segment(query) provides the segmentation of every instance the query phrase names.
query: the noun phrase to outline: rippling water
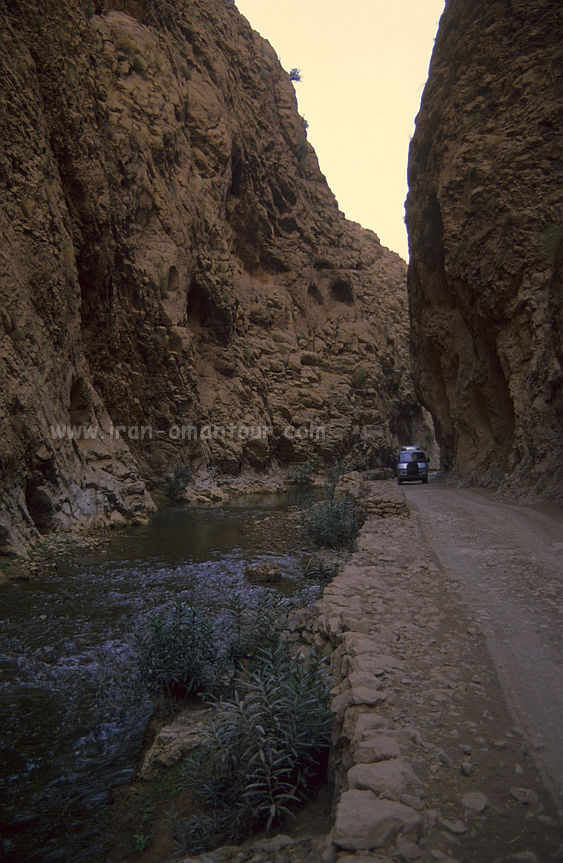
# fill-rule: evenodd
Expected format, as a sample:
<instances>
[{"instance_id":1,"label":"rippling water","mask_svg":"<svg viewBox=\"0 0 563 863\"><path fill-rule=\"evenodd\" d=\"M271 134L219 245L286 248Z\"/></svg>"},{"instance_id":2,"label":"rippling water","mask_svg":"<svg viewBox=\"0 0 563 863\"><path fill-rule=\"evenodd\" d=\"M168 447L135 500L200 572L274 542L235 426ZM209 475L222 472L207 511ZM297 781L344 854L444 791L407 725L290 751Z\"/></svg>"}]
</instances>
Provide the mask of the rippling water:
<instances>
[{"instance_id":1,"label":"rippling water","mask_svg":"<svg viewBox=\"0 0 563 863\"><path fill-rule=\"evenodd\" d=\"M135 681L132 640L141 618L173 599L219 607L235 591L259 591L243 582L245 566L265 559L280 564L284 576L281 589L288 595L300 588L300 555L272 552L257 523L262 518L297 501L286 496L272 496L222 509L167 509L157 513L148 526L132 528L116 536L103 554L91 555L59 567L41 581L0 584L0 859L9 863L32 861L99 861L103 856L111 787L131 780L152 706Z\"/></svg>"}]
</instances>

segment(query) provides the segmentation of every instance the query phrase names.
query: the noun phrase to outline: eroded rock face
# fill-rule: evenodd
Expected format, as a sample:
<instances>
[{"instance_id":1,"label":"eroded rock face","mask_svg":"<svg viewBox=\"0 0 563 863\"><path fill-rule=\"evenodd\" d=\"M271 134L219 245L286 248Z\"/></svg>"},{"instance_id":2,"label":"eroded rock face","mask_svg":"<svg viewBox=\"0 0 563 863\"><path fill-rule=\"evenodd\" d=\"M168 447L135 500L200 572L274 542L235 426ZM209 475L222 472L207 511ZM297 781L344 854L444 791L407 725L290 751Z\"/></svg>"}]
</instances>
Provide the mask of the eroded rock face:
<instances>
[{"instance_id":1,"label":"eroded rock face","mask_svg":"<svg viewBox=\"0 0 563 863\"><path fill-rule=\"evenodd\" d=\"M407 214L411 258L408 275L415 380L420 397L433 414L443 464L468 479L486 484L504 481L554 499L561 498L561 431L563 419L561 360L563 248L560 103L562 66L560 6L547 0L482 2L448 1L441 23L410 151Z\"/></svg>"},{"instance_id":2,"label":"eroded rock face","mask_svg":"<svg viewBox=\"0 0 563 863\"><path fill-rule=\"evenodd\" d=\"M376 236L343 218L321 172L297 110L294 88L273 51L227 0L182 4L168 0L88 4L70 0L47 4L26 0L9 10L2 6L0 187L2 201L0 398L1 541L4 548L19 548L39 533L72 524L141 516L152 504L143 482L172 475L178 464L229 475L312 458L328 461L348 456L360 466L388 464L397 445L427 433L409 376L404 261L381 246Z\"/></svg>"}]
</instances>

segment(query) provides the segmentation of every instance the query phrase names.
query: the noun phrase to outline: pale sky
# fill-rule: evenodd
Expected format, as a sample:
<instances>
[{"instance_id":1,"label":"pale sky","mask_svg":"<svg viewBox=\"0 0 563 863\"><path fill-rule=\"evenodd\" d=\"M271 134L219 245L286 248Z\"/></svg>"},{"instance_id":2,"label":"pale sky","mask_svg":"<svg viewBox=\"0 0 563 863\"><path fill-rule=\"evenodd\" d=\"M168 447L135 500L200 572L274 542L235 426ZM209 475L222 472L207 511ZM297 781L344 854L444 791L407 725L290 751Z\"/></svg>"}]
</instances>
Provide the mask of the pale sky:
<instances>
[{"instance_id":1,"label":"pale sky","mask_svg":"<svg viewBox=\"0 0 563 863\"><path fill-rule=\"evenodd\" d=\"M321 168L346 217L376 231L382 243L407 259L407 238L404 223L404 203L407 191L406 171L409 142L414 130L414 119L418 111L440 16L445 8L443 0L281 0L236 0L237 7L255 29L272 44L286 70L296 67L301 70L302 81L295 84L300 113L308 122L308 139L316 151Z\"/></svg>"}]
</instances>

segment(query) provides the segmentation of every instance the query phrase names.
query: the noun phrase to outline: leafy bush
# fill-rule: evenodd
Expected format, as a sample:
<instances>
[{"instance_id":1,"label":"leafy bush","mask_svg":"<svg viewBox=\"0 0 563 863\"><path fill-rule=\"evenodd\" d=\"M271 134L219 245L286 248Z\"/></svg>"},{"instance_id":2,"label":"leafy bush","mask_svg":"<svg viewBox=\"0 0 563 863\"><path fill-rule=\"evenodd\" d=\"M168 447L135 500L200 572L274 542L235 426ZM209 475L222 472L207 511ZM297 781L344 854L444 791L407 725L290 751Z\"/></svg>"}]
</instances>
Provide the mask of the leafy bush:
<instances>
[{"instance_id":1,"label":"leafy bush","mask_svg":"<svg viewBox=\"0 0 563 863\"><path fill-rule=\"evenodd\" d=\"M231 657L235 659L254 656L259 649L274 645L278 640L287 620L288 608L281 597L272 591L254 591L243 596L236 591L225 605L228 650Z\"/></svg>"},{"instance_id":2,"label":"leafy bush","mask_svg":"<svg viewBox=\"0 0 563 863\"><path fill-rule=\"evenodd\" d=\"M553 223L546 228L541 236L541 243L544 256L547 262L551 265L555 265L558 254L561 254L560 250L563 243L563 223Z\"/></svg>"},{"instance_id":3,"label":"leafy bush","mask_svg":"<svg viewBox=\"0 0 563 863\"><path fill-rule=\"evenodd\" d=\"M248 345L244 345L242 350L244 361L246 365L251 365L254 360L254 353L252 348Z\"/></svg>"},{"instance_id":4,"label":"leafy bush","mask_svg":"<svg viewBox=\"0 0 563 863\"><path fill-rule=\"evenodd\" d=\"M338 500L331 499L316 504L303 514L302 525L304 531L318 547L326 546L330 548L335 548L343 546L351 542L356 536L358 532L355 503L349 498L345 498Z\"/></svg>"},{"instance_id":5,"label":"leafy bush","mask_svg":"<svg viewBox=\"0 0 563 863\"><path fill-rule=\"evenodd\" d=\"M167 496L174 500L184 493L188 484L192 479L192 473L190 469L183 466L179 465L175 468L173 476L168 479L167 483L166 492Z\"/></svg>"},{"instance_id":6,"label":"leafy bush","mask_svg":"<svg viewBox=\"0 0 563 863\"><path fill-rule=\"evenodd\" d=\"M353 373L351 379L351 384L354 389L361 389L365 383L368 377L368 373L366 369L362 367L357 367Z\"/></svg>"},{"instance_id":7,"label":"leafy bush","mask_svg":"<svg viewBox=\"0 0 563 863\"><path fill-rule=\"evenodd\" d=\"M176 835L184 853L197 853L226 842L239 841L253 830L270 827L280 822L298 804L306 800L326 771L326 762L331 737L332 717L328 705L328 689L320 659L314 656L307 662L291 656L286 645L281 643L260 652L255 669L241 675L232 699L219 701L210 738L203 752L184 761L184 781L194 792L202 811L186 821Z\"/></svg>"},{"instance_id":8,"label":"leafy bush","mask_svg":"<svg viewBox=\"0 0 563 863\"><path fill-rule=\"evenodd\" d=\"M333 558L325 557L326 553L318 552L310 556L305 568L305 575L319 584L324 586L334 579L338 572L338 561Z\"/></svg>"},{"instance_id":9,"label":"leafy bush","mask_svg":"<svg viewBox=\"0 0 563 863\"><path fill-rule=\"evenodd\" d=\"M330 500L334 498L334 493L340 477L344 472L344 468L341 462L338 462L328 469L326 479L324 485L325 497Z\"/></svg>"},{"instance_id":10,"label":"leafy bush","mask_svg":"<svg viewBox=\"0 0 563 863\"><path fill-rule=\"evenodd\" d=\"M225 667L224 651L215 636L214 627L206 612L178 601L148 618L148 623L136 636L136 648L141 678L152 694L162 693L180 698L196 692L209 692L215 688Z\"/></svg>"},{"instance_id":11,"label":"leafy bush","mask_svg":"<svg viewBox=\"0 0 563 863\"><path fill-rule=\"evenodd\" d=\"M204 814L195 814L186 819L175 817L173 821L173 839L183 852L191 855L203 853L217 846L219 837L231 835L228 815L214 811L210 815Z\"/></svg>"},{"instance_id":12,"label":"leafy bush","mask_svg":"<svg viewBox=\"0 0 563 863\"><path fill-rule=\"evenodd\" d=\"M302 141L298 146L297 151L297 157L299 162L302 163L307 159L309 153L309 149L306 141Z\"/></svg>"},{"instance_id":13,"label":"leafy bush","mask_svg":"<svg viewBox=\"0 0 563 863\"><path fill-rule=\"evenodd\" d=\"M289 469L287 475L288 482L296 484L308 484L311 480L312 476L318 468L320 462L317 457L313 457L295 468Z\"/></svg>"}]
</instances>

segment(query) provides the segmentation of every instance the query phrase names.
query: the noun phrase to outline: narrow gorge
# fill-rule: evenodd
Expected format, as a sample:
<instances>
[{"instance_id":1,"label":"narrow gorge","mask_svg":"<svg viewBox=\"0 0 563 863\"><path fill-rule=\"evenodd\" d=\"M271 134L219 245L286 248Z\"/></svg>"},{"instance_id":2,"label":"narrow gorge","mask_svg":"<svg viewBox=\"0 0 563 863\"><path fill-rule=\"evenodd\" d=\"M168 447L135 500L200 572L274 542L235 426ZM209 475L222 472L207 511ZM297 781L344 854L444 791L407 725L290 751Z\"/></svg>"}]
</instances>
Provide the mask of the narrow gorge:
<instances>
[{"instance_id":1,"label":"narrow gorge","mask_svg":"<svg viewBox=\"0 0 563 863\"><path fill-rule=\"evenodd\" d=\"M563 691L561 591L563 241L561 104L563 7L552 0L446 0L409 152L406 212L410 263L382 245L377 235L346 218L327 183L299 112L293 75L229 0L0 0L0 752L0 857L11 863L165 863L556 863L561 860ZM396 473L398 450L404 448L413 472Z\"/></svg>"},{"instance_id":2,"label":"narrow gorge","mask_svg":"<svg viewBox=\"0 0 563 863\"><path fill-rule=\"evenodd\" d=\"M253 31L230 0L90 2L25 3L1 3L0 185L2 198L0 395L1 547L5 553L21 551L40 536L61 529L123 523L144 517L153 507L151 492L179 469L210 488L256 472L311 461L320 466L346 458L350 467L391 467L398 443L432 435L415 395L410 374L405 262L381 245L376 235L344 219L320 169L298 109L293 85L269 43Z\"/></svg>"}]
</instances>

